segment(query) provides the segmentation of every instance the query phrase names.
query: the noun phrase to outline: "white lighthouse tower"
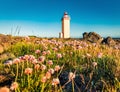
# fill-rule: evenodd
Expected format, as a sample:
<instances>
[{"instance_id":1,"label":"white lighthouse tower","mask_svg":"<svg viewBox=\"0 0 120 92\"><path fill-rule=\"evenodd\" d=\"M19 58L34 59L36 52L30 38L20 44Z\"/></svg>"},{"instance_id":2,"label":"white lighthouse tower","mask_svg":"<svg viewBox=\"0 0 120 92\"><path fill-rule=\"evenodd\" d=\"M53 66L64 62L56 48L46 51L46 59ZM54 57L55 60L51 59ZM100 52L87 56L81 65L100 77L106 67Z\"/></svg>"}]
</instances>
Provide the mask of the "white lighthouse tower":
<instances>
[{"instance_id":1,"label":"white lighthouse tower","mask_svg":"<svg viewBox=\"0 0 120 92\"><path fill-rule=\"evenodd\" d=\"M63 17L62 18L62 31L59 35L60 38L70 38L70 18L67 12L65 12Z\"/></svg>"}]
</instances>

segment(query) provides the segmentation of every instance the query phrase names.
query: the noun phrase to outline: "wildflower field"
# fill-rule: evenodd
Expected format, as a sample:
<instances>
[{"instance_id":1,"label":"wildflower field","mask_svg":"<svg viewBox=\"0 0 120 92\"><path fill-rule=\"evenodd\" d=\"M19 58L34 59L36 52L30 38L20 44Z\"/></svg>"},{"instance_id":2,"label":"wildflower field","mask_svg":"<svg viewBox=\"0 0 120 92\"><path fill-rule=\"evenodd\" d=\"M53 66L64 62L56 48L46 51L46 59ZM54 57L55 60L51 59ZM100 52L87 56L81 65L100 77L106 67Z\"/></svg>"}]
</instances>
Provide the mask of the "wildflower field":
<instances>
[{"instance_id":1,"label":"wildflower field","mask_svg":"<svg viewBox=\"0 0 120 92\"><path fill-rule=\"evenodd\" d=\"M8 57L1 56L0 59L0 92L120 92L120 45L110 46L102 44L92 43L86 42L86 41L71 39L61 39L53 38L49 39L45 38L27 37L23 37L13 43L10 43L2 53L0 53L2 55L5 53L9 53Z\"/></svg>"}]
</instances>

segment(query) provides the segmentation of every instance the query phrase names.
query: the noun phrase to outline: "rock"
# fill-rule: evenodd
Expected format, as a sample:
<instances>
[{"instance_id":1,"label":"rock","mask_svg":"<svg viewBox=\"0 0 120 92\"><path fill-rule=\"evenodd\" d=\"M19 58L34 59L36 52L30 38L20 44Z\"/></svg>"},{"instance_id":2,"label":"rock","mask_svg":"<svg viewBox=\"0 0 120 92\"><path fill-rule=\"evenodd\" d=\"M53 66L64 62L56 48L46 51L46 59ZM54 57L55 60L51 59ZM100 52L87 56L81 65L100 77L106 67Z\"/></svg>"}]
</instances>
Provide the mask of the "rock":
<instances>
[{"instance_id":1,"label":"rock","mask_svg":"<svg viewBox=\"0 0 120 92\"><path fill-rule=\"evenodd\" d=\"M89 33L85 32L83 34L83 39L87 39L88 34Z\"/></svg>"},{"instance_id":2,"label":"rock","mask_svg":"<svg viewBox=\"0 0 120 92\"><path fill-rule=\"evenodd\" d=\"M93 43L101 43L101 42L103 39L100 35L94 32L88 32L90 33L85 32L84 34L83 32L83 39Z\"/></svg>"},{"instance_id":3,"label":"rock","mask_svg":"<svg viewBox=\"0 0 120 92\"><path fill-rule=\"evenodd\" d=\"M87 74L89 75L80 74L76 72L75 74L75 78L73 79L74 87L74 92L101 92L103 88L103 86L102 82L98 82L100 81L96 82L94 81L94 88L93 85L93 83L92 85L93 81L92 79L92 81L89 79L93 78L91 76L92 73ZM68 78L70 70L65 70L64 72L63 70L59 76L60 84L63 89L62 88L63 92L73 92L73 88L72 79L70 82ZM87 83L91 82L90 84ZM91 87L92 87L93 87L92 89Z\"/></svg>"},{"instance_id":4,"label":"rock","mask_svg":"<svg viewBox=\"0 0 120 92\"><path fill-rule=\"evenodd\" d=\"M9 42L11 39L11 37L6 35L0 34L0 42L2 43Z\"/></svg>"},{"instance_id":5,"label":"rock","mask_svg":"<svg viewBox=\"0 0 120 92\"><path fill-rule=\"evenodd\" d=\"M59 79L60 79L60 83L63 88L63 92L73 92L72 87L73 89L72 82L71 80L70 82L68 78L69 74L70 71L66 70L67 71L64 71L60 74ZM85 89L85 85L82 81L82 78L78 75L77 74L74 80L74 92L80 92L84 90ZM64 86L65 87L63 87L63 86Z\"/></svg>"},{"instance_id":6,"label":"rock","mask_svg":"<svg viewBox=\"0 0 120 92\"><path fill-rule=\"evenodd\" d=\"M111 46L115 45L117 43L110 37L105 38L102 42L103 44L107 44Z\"/></svg>"},{"instance_id":7,"label":"rock","mask_svg":"<svg viewBox=\"0 0 120 92\"><path fill-rule=\"evenodd\" d=\"M9 86L10 86L13 80L14 80L14 76L9 74L0 74L0 87Z\"/></svg>"}]
</instances>

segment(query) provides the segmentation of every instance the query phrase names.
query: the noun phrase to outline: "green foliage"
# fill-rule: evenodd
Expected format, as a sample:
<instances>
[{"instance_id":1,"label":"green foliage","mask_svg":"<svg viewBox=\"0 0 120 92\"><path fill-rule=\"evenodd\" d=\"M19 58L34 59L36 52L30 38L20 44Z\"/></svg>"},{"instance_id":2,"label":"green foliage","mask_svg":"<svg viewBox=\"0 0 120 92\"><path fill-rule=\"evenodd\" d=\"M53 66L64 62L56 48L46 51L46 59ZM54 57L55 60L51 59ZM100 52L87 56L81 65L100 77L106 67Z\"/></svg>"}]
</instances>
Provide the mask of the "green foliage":
<instances>
[{"instance_id":1,"label":"green foliage","mask_svg":"<svg viewBox=\"0 0 120 92\"><path fill-rule=\"evenodd\" d=\"M38 91L45 92L61 92L65 89L61 87L64 86L60 84L53 86L52 83L52 79L54 78L58 78L61 73L65 71L69 71L76 72L76 76L81 75L82 75L82 81L84 85L84 88L80 90L84 91L89 91L93 89L96 90L98 89L96 88L100 88L99 91L108 92L117 92L118 88L120 88L120 81L119 77L120 63L118 63L120 59L119 57L120 51L110 47L103 45L96 44L95 46L92 44L87 43L82 41L78 41L69 39L65 40L61 39L42 39L37 43L34 41L26 41L18 42L15 44L9 47L8 52L9 52L15 55L17 59L20 59L20 62L15 63L11 65L8 65L10 64L5 65L2 63L0 63L0 68L1 66L0 70L4 71L5 74L11 74L15 77L14 78L13 80L17 82L19 84L19 88L15 91L18 92L29 92L29 90L32 92L40 92ZM56 65L60 65L61 66L61 70L53 74L50 79L49 79L44 83L41 82L41 80L45 75L50 68L54 69ZM33 73L29 74L25 74L25 70L27 68L31 68ZM44 56L45 58L44 62L38 62L41 56ZM75 91L74 86L76 85L74 80L72 80L72 90ZM49 66L47 62L50 60L52 60L53 64L52 66ZM40 70L36 70L35 67L37 64L40 66ZM43 64L48 68L44 70L41 69L41 68ZM36 53L36 50L40 50L40 52ZM38 63L33 63L34 61L35 59ZM82 88L83 84L79 87ZM58 56L58 54L62 56L63 57ZM67 86L67 83L63 84Z\"/></svg>"},{"instance_id":2,"label":"green foliage","mask_svg":"<svg viewBox=\"0 0 120 92\"><path fill-rule=\"evenodd\" d=\"M37 44L31 43L27 44L29 43L23 42L19 42L9 48L9 52L12 52L16 57L25 55L26 54L33 54L36 49L42 49L42 46Z\"/></svg>"}]
</instances>

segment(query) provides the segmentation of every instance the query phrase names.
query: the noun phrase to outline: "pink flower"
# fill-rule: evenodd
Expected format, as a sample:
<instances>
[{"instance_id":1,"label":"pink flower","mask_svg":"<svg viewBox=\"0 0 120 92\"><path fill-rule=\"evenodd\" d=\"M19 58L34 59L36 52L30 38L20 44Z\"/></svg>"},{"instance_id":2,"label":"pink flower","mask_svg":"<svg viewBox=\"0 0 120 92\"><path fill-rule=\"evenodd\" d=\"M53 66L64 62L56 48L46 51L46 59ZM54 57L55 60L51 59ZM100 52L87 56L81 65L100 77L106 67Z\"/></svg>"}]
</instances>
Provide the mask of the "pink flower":
<instances>
[{"instance_id":1,"label":"pink flower","mask_svg":"<svg viewBox=\"0 0 120 92\"><path fill-rule=\"evenodd\" d=\"M37 59L35 59L31 62L34 64L38 63Z\"/></svg>"},{"instance_id":2,"label":"pink flower","mask_svg":"<svg viewBox=\"0 0 120 92\"><path fill-rule=\"evenodd\" d=\"M40 67L39 63L38 65L37 63L34 67L35 70L38 70Z\"/></svg>"},{"instance_id":3,"label":"pink flower","mask_svg":"<svg viewBox=\"0 0 120 92\"><path fill-rule=\"evenodd\" d=\"M31 37L27 36L25 38L26 41L30 40L30 38Z\"/></svg>"},{"instance_id":4,"label":"pink flower","mask_svg":"<svg viewBox=\"0 0 120 92\"><path fill-rule=\"evenodd\" d=\"M36 54L40 54L41 51L40 50L36 50L35 52Z\"/></svg>"},{"instance_id":5,"label":"pink flower","mask_svg":"<svg viewBox=\"0 0 120 92\"><path fill-rule=\"evenodd\" d=\"M38 62L42 63L43 62L45 61L45 56L41 56L38 58Z\"/></svg>"},{"instance_id":6,"label":"pink flower","mask_svg":"<svg viewBox=\"0 0 120 92\"><path fill-rule=\"evenodd\" d=\"M69 77L68 75L69 80L73 80L75 77L75 73L71 72L69 72Z\"/></svg>"},{"instance_id":7,"label":"pink flower","mask_svg":"<svg viewBox=\"0 0 120 92\"><path fill-rule=\"evenodd\" d=\"M95 67L97 66L97 62L93 62L92 64L94 68Z\"/></svg>"},{"instance_id":8,"label":"pink flower","mask_svg":"<svg viewBox=\"0 0 120 92\"><path fill-rule=\"evenodd\" d=\"M94 43L91 45L95 46L98 44Z\"/></svg>"},{"instance_id":9,"label":"pink flower","mask_svg":"<svg viewBox=\"0 0 120 92\"><path fill-rule=\"evenodd\" d=\"M0 92L10 92L9 88L5 87L1 87L3 88L0 88Z\"/></svg>"},{"instance_id":10,"label":"pink flower","mask_svg":"<svg viewBox=\"0 0 120 92\"><path fill-rule=\"evenodd\" d=\"M28 60L31 61L35 60L35 56L31 55L30 54Z\"/></svg>"},{"instance_id":11,"label":"pink flower","mask_svg":"<svg viewBox=\"0 0 120 92\"><path fill-rule=\"evenodd\" d=\"M53 48L54 51L57 51L59 49L57 48Z\"/></svg>"},{"instance_id":12,"label":"pink flower","mask_svg":"<svg viewBox=\"0 0 120 92\"><path fill-rule=\"evenodd\" d=\"M42 64L41 66L41 70L45 70L46 68L46 66Z\"/></svg>"},{"instance_id":13,"label":"pink flower","mask_svg":"<svg viewBox=\"0 0 120 92\"><path fill-rule=\"evenodd\" d=\"M16 64L20 63L20 59L18 58L17 58L13 60L13 64Z\"/></svg>"},{"instance_id":14,"label":"pink flower","mask_svg":"<svg viewBox=\"0 0 120 92\"><path fill-rule=\"evenodd\" d=\"M43 78L42 76L41 82L44 83L48 80L47 79L45 75Z\"/></svg>"},{"instance_id":15,"label":"pink flower","mask_svg":"<svg viewBox=\"0 0 120 92\"><path fill-rule=\"evenodd\" d=\"M98 58L102 58L103 53L99 52L97 55Z\"/></svg>"},{"instance_id":16,"label":"pink flower","mask_svg":"<svg viewBox=\"0 0 120 92\"><path fill-rule=\"evenodd\" d=\"M58 78L54 78L52 81L52 85L58 85L60 82Z\"/></svg>"},{"instance_id":17,"label":"pink flower","mask_svg":"<svg viewBox=\"0 0 120 92\"><path fill-rule=\"evenodd\" d=\"M48 53L45 51L43 51L42 54L44 56Z\"/></svg>"},{"instance_id":18,"label":"pink flower","mask_svg":"<svg viewBox=\"0 0 120 92\"><path fill-rule=\"evenodd\" d=\"M50 60L46 63L48 63L48 65L53 65L53 64L52 60Z\"/></svg>"},{"instance_id":19,"label":"pink flower","mask_svg":"<svg viewBox=\"0 0 120 92\"><path fill-rule=\"evenodd\" d=\"M47 79L50 79L51 77L51 73L49 72L48 71L45 75Z\"/></svg>"},{"instance_id":20,"label":"pink flower","mask_svg":"<svg viewBox=\"0 0 120 92\"><path fill-rule=\"evenodd\" d=\"M76 49L82 49L82 46L78 45L77 44Z\"/></svg>"},{"instance_id":21,"label":"pink flower","mask_svg":"<svg viewBox=\"0 0 120 92\"><path fill-rule=\"evenodd\" d=\"M32 74L33 69L31 68L26 68L24 73L28 75L28 74Z\"/></svg>"},{"instance_id":22,"label":"pink flower","mask_svg":"<svg viewBox=\"0 0 120 92\"><path fill-rule=\"evenodd\" d=\"M59 52L57 55L57 58L62 58L62 56Z\"/></svg>"},{"instance_id":23,"label":"pink flower","mask_svg":"<svg viewBox=\"0 0 120 92\"><path fill-rule=\"evenodd\" d=\"M50 72L52 74L54 74L54 69L51 68L47 71Z\"/></svg>"},{"instance_id":24,"label":"pink flower","mask_svg":"<svg viewBox=\"0 0 120 92\"><path fill-rule=\"evenodd\" d=\"M84 47L88 47L88 44L85 42L82 43Z\"/></svg>"},{"instance_id":25,"label":"pink flower","mask_svg":"<svg viewBox=\"0 0 120 92\"><path fill-rule=\"evenodd\" d=\"M60 66L58 65L56 65L54 69L54 70L58 72L60 70Z\"/></svg>"},{"instance_id":26,"label":"pink flower","mask_svg":"<svg viewBox=\"0 0 120 92\"><path fill-rule=\"evenodd\" d=\"M13 82L10 87L11 90L14 90L18 88L18 83L17 82Z\"/></svg>"},{"instance_id":27,"label":"pink flower","mask_svg":"<svg viewBox=\"0 0 120 92\"><path fill-rule=\"evenodd\" d=\"M12 60L8 60L3 64L6 65L12 65L13 63L13 61Z\"/></svg>"},{"instance_id":28,"label":"pink flower","mask_svg":"<svg viewBox=\"0 0 120 92\"><path fill-rule=\"evenodd\" d=\"M24 59L27 60L29 59L29 55L24 55Z\"/></svg>"},{"instance_id":29,"label":"pink flower","mask_svg":"<svg viewBox=\"0 0 120 92\"><path fill-rule=\"evenodd\" d=\"M25 58L24 56L20 56L19 58L22 62L23 60L24 62Z\"/></svg>"}]
</instances>

